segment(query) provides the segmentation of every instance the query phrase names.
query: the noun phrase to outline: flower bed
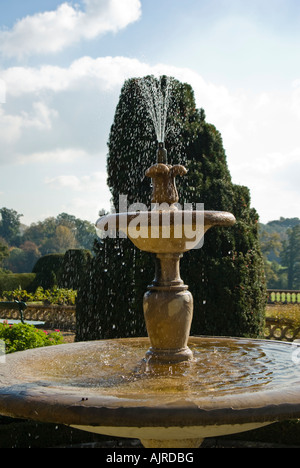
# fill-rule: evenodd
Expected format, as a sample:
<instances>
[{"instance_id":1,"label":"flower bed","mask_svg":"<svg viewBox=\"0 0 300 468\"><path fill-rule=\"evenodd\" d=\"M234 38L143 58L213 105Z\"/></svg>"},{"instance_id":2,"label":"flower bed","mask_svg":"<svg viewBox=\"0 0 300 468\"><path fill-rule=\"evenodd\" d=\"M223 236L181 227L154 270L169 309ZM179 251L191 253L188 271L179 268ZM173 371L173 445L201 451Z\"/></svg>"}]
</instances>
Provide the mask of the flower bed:
<instances>
[{"instance_id":1,"label":"flower bed","mask_svg":"<svg viewBox=\"0 0 300 468\"><path fill-rule=\"evenodd\" d=\"M27 349L60 344L63 342L63 337L60 332L56 330L50 333L44 330L41 330L32 325L19 323L11 326L8 322L4 322L0 324L0 339L5 346L5 352L6 354L18 351L22 351Z\"/></svg>"}]
</instances>

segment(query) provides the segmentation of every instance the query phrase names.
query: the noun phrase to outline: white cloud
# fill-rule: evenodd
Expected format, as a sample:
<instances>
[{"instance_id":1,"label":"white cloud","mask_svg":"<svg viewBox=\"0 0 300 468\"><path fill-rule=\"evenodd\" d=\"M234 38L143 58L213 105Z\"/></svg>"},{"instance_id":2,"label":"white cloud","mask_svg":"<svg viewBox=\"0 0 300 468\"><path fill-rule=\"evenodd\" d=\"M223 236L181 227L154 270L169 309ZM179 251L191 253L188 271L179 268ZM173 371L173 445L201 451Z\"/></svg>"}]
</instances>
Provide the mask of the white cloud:
<instances>
[{"instance_id":1,"label":"white cloud","mask_svg":"<svg viewBox=\"0 0 300 468\"><path fill-rule=\"evenodd\" d=\"M33 102L31 112L27 112L20 110L18 113L14 114L5 113L4 107L0 107L0 142L5 144L15 142L20 139L23 131L27 129L42 130L50 130L52 126L52 119L57 117L57 113L54 109L50 109L43 101Z\"/></svg>"},{"instance_id":2,"label":"white cloud","mask_svg":"<svg viewBox=\"0 0 300 468\"><path fill-rule=\"evenodd\" d=\"M220 130L223 136L231 146L231 141L240 143L241 139L247 135L247 145L251 145L254 137L258 141L267 141L269 146L268 152L272 151L280 138L280 144L286 144L286 131L292 128L296 130L300 116L299 86L295 83L284 95L266 92L253 96L243 92L231 93L225 86L221 86L205 81L199 74L188 68L182 68L161 64L153 66L135 59L124 57L100 57L95 59L90 57L83 57L73 62L69 67L48 66L34 67L12 67L2 72L2 77L6 84L7 100L11 97L20 98L33 93L35 99L42 99L46 92L50 92L54 95L72 90L82 94L84 90L92 90L98 94L111 91L118 92L125 79L150 74L158 75L165 74L173 76L181 81L190 83L195 93L197 106L205 109L208 120L214 123ZM274 139L274 130L277 126L285 131L275 133ZM78 104L81 99L78 93Z\"/></svg>"},{"instance_id":3,"label":"white cloud","mask_svg":"<svg viewBox=\"0 0 300 468\"><path fill-rule=\"evenodd\" d=\"M115 32L124 28L131 23L139 19L141 15L141 5L140 0L84 0L86 7L86 14L82 16L81 25L83 28L83 37L91 39L99 35L110 31Z\"/></svg>"},{"instance_id":4,"label":"white cloud","mask_svg":"<svg viewBox=\"0 0 300 468\"><path fill-rule=\"evenodd\" d=\"M60 206L56 206L58 211L65 211L71 213L80 218L84 219L88 219L95 222L98 214L101 209L110 210L111 204L111 194L106 184L107 174L103 171L97 171L91 174L79 176L70 174L57 176L51 178L49 177L45 178L45 184L49 186L51 190L63 193L67 192L68 196L64 197Z\"/></svg>"},{"instance_id":5,"label":"white cloud","mask_svg":"<svg viewBox=\"0 0 300 468\"><path fill-rule=\"evenodd\" d=\"M6 99L6 84L4 80L2 79L0 79L0 104L3 103L5 103Z\"/></svg>"},{"instance_id":6,"label":"white cloud","mask_svg":"<svg viewBox=\"0 0 300 468\"><path fill-rule=\"evenodd\" d=\"M103 186L101 191L95 196L89 197L76 197L72 198L68 204L64 206L62 206L60 212L64 211L73 214L77 217L82 219L86 219L95 224L99 216L99 212L103 209L106 211L110 211L111 207L110 198L111 200L111 195L107 187Z\"/></svg>"},{"instance_id":7,"label":"white cloud","mask_svg":"<svg viewBox=\"0 0 300 468\"><path fill-rule=\"evenodd\" d=\"M35 67L11 67L1 72L2 78L6 84L6 90L8 95L13 96L19 96L23 94L38 93L43 90L61 91L65 89L69 86L71 73L70 69L54 66L47 66Z\"/></svg>"},{"instance_id":8,"label":"white cloud","mask_svg":"<svg viewBox=\"0 0 300 468\"><path fill-rule=\"evenodd\" d=\"M6 85L7 95L15 97L32 93L40 94L44 90L55 92L59 92L71 89L79 89L86 83L90 86L91 84L98 89L109 90L121 86L124 80L130 77L143 76L149 73L158 74L166 70L173 71L173 68L163 66L153 67L136 59L121 57L100 57L95 59L87 56L76 60L68 67L49 66L51 65L36 67L9 67L0 74Z\"/></svg>"},{"instance_id":9,"label":"white cloud","mask_svg":"<svg viewBox=\"0 0 300 468\"><path fill-rule=\"evenodd\" d=\"M102 34L109 32L115 32L126 27L129 24L139 19L141 12L141 7L140 0L84 0L85 6L85 12L79 9L66 2L58 6L56 10L52 11L48 11L25 17L17 22L11 30L4 30L0 31L0 50L4 56L13 57L21 57L33 54L41 54L58 52L71 45L83 39L92 39Z\"/></svg>"},{"instance_id":10,"label":"white cloud","mask_svg":"<svg viewBox=\"0 0 300 468\"><path fill-rule=\"evenodd\" d=\"M50 163L54 164L65 163L73 163L77 160L82 158L83 159L89 157L86 151L81 149L75 148L67 148L65 149L57 148L54 150L49 150L38 152L34 152L30 154L21 154L17 155L17 161L19 164L36 163L41 164Z\"/></svg>"},{"instance_id":11,"label":"white cloud","mask_svg":"<svg viewBox=\"0 0 300 468\"><path fill-rule=\"evenodd\" d=\"M107 174L104 172L98 171L90 175L79 176L73 175L62 175L50 178L48 176L45 180L45 183L56 189L68 188L76 192L97 192L102 187L106 184Z\"/></svg>"},{"instance_id":12,"label":"white cloud","mask_svg":"<svg viewBox=\"0 0 300 468\"><path fill-rule=\"evenodd\" d=\"M98 58L82 57L66 67L51 66L29 67L10 67L2 73L7 92L7 104L0 109L0 145L9 142L13 145L1 153L1 159L16 160L21 163L33 161L40 162L65 160L68 155L61 153L61 148L71 148L70 154L76 156L73 152L74 147L86 149L92 152L105 151L111 124L120 89L126 79L151 74L157 75L166 74L191 83L196 91L197 101L204 107L210 109L211 114L223 115L226 122L228 121L228 108L232 114L237 112L238 107L234 97L224 88L205 82L202 77L189 69L183 69L160 64L153 66L135 59L123 57L102 57ZM236 130L232 123L232 133ZM47 129L49 137L44 133ZM26 136L25 146L22 144Z\"/></svg>"}]
</instances>

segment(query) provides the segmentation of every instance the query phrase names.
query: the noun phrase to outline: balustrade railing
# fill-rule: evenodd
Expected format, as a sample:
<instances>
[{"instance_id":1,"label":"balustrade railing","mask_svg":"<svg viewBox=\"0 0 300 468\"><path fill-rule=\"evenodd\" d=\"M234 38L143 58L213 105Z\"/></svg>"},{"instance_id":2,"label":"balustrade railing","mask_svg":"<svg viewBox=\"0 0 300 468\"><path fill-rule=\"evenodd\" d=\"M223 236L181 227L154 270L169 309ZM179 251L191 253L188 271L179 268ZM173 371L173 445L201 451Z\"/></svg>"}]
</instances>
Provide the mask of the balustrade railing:
<instances>
[{"instance_id":1,"label":"balustrade railing","mask_svg":"<svg viewBox=\"0 0 300 468\"><path fill-rule=\"evenodd\" d=\"M63 330L75 330L76 322L75 306L55 305L48 305L26 304L26 312L23 314L26 321L38 321L44 323L44 328L57 328ZM13 308L11 303L2 303L0 316L1 319L12 320L19 320L20 316L19 309L15 307Z\"/></svg>"},{"instance_id":2,"label":"balustrade railing","mask_svg":"<svg viewBox=\"0 0 300 468\"><path fill-rule=\"evenodd\" d=\"M283 341L293 341L300 338L300 326L294 324L294 322L290 320L285 320L268 317L266 317L264 332L264 337L267 339L271 339Z\"/></svg>"},{"instance_id":3,"label":"balustrade railing","mask_svg":"<svg viewBox=\"0 0 300 468\"><path fill-rule=\"evenodd\" d=\"M40 321L44 322L44 326L50 328L56 328L68 330L75 330L76 324L76 319L75 306L65 306L53 305L49 306L41 305L26 304L26 310L24 314L26 320L33 321ZM276 318L267 317L265 325L265 338L292 341L300 336L300 330L299 326L293 326L293 322L288 319L280 320ZM268 289L268 304L270 307L282 304L300 304L300 290L275 290ZM0 315L2 319L20 319L20 309L19 304L1 303L0 311ZM300 306L299 311L300 314Z\"/></svg>"},{"instance_id":4,"label":"balustrade railing","mask_svg":"<svg viewBox=\"0 0 300 468\"><path fill-rule=\"evenodd\" d=\"M300 290L282 290L268 289L267 292L267 303L270 304L274 304L278 303L285 304L300 304Z\"/></svg>"}]
</instances>

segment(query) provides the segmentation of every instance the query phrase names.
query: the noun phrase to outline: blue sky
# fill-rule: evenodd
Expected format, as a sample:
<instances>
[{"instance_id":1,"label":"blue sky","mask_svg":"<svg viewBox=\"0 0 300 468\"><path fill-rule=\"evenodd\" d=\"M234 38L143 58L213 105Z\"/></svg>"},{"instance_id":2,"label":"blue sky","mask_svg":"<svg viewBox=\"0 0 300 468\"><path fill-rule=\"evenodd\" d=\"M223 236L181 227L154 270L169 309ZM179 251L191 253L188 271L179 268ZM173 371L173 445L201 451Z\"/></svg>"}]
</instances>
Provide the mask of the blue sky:
<instances>
[{"instance_id":1,"label":"blue sky","mask_svg":"<svg viewBox=\"0 0 300 468\"><path fill-rule=\"evenodd\" d=\"M110 195L106 185L107 139L124 79L135 76L167 74L192 85L198 107L205 108L207 120L215 125L221 133L233 182L248 186L251 192L252 205L257 209L262 223L283 217L300 217L300 64L300 0L81 0L65 2L58 0L0 0L0 207L5 206L23 214L22 221L27 224L64 212L95 222L100 209L110 207Z\"/></svg>"}]
</instances>

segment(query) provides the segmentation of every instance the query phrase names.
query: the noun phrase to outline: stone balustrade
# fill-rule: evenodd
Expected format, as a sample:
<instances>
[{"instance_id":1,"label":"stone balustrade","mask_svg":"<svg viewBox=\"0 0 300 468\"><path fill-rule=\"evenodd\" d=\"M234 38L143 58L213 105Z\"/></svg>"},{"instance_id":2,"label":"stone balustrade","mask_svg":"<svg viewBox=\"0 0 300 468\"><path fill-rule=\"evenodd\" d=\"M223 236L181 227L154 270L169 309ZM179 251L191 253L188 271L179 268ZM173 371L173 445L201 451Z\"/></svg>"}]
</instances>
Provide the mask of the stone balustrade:
<instances>
[{"instance_id":1,"label":"stone balustrade","mask_svg":"<svg viewBox=\"0 0 300 468\"><path fill-rule=\"evenodd\" d=\"M284 341L293 341L300 338L300 326L296 326L292 320L284 319L279 319L270 317L266 317L264 332L264 336L266 339L270 339Z\"/></svg>"},{"instance_id":2,"label":"stone balustrade","mask_svg":"<svg viewBox=\"0 0 300 468\"><path fill-rule=\"evenodd\" d=\"M32 304L29 303L24 313L24 319L27 321L44 322L43 328L47 329L55 329L75 331L76 327L76 306ZM300 338L300 326L295 326L292 320L272 317L266 317L264 336L267 339L290 341ZM300 314L300 291L278 290L268 290L268 307L274 307L274 304L299 304L299 316ZM10 320L20 320L20 314L18 310L9 309L1 309L0 318Z\"/></svg>"},{"instance_id":3,"label":"stone balustrade","mask_svg":"<svg viewBox=\"0 0 300 468\"><path fill-rule=\"evenodd\" d=\"M267 292L267 300L268 304L273 304L277 303L288 304L286 303L293 304L300 304L300 290L278 290L268 289Z\"/></svg>"},{"instance_id":4,"label":"stone balustrade","mask_svg":"<svg viewBox=\"0 0 300 468\"><path fill-rule=\"evenodd\" d=\"M49 305L27 304L27 307L23 314L25 321L33 321L44 322L43 328L48 329L53 329L68 330L72 331L75 330L76 322L76 310L75 306L57 305ZM20 320L20 315L19 311L8 308L1 310L0 318L10 320Z\"/></svg>"},{"instance_id":5,"label":"stone balustrade","mask_svg":"<svg viewBox=\"0 0 300 468\"><path fill-rule=\"evenodd\" d=\"M299 327L300 319L300 290L287 290L289 289L281 290L269 289L267 292L267 309L272 313L267 314L264 333L266 339L270 339L288 341L293 341L300 338L300 325ZM293 320L289 319L291 307L295 312L297 317L299 314L299 319ZM276 318L277 312L280 318Z\"/></svg>"}]
</instances>

